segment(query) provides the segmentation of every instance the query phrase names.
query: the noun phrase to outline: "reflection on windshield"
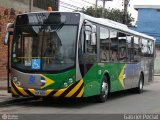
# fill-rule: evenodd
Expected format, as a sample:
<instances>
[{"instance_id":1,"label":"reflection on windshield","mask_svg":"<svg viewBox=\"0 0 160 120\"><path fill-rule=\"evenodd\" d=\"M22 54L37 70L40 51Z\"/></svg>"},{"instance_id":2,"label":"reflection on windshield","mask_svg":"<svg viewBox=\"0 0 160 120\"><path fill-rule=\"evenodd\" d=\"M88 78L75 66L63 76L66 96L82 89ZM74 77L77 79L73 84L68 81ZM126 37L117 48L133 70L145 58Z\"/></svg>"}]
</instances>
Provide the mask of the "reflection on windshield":
<instances>
[{"instance_id":1,"label":"reflection on windshield","mask_svg":"<svg viewBox=\"0 0 160 120\"><path fill-rule=\"evenodd\" d=\"M63 25L51 26L29 26L17 27L16 32L16 36L14 37L13 50L13 56L12 54L14 64L12 65L20 69L27 70L41 70L46 71L61 70L66 69L73 66L75 62L75 46L77 30L77 26L71 26L65 25L61 24ZM35 67L35 66L39 66L40 67Z\"/></svg>"}]
</instances>

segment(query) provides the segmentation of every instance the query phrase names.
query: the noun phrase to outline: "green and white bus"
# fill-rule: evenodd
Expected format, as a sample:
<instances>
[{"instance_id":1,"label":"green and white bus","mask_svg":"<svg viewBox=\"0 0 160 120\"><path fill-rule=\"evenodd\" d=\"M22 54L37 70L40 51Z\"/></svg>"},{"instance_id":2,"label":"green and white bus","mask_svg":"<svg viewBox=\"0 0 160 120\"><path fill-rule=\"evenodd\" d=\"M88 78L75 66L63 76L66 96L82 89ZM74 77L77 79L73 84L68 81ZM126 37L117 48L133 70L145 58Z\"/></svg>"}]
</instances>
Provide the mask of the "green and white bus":
<instances>
[{"instance_id":1,"label":"green and white bus","mask_svg":"<svg viewBox=\"0 0 160 120\"><path fill-rule=\"evenodd\" d=\"M6 43L12 46L11 53L11 59L9 63L11 63L10 70L11 80L8 81L11 83L11 92L14 97L21 96L27 97L29 96L50 97L58 97L63 98L67 97L75 98L95 96L99 102L105 102L109 93L130 89L134 88L137 92L141 93L144 85L148 84L153 81L154 69L155 47L155 38L132 30L125 25L106 19L96 18L77 12L38 12L36 13L25 13L17 16L14 24L8 26L8 28L13 26L14 32L8 32L5 39ZM12 38L12 40L6 40ZM10 87L9 83L7 87Z\"/></svg>"}]
</instances>

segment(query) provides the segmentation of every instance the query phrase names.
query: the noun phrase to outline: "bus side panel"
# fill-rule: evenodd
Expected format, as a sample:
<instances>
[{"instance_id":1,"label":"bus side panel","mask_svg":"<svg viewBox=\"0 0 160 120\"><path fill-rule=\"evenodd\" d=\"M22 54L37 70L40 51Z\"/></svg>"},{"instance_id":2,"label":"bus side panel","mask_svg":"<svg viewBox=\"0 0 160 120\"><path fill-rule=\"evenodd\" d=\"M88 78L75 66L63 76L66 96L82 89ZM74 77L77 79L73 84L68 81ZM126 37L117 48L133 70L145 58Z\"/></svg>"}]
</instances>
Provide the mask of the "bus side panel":
<instances>
[{"instance_id":1,"label":"bus side panel","mask_svg":"<svg viewBox=\"0 0 160 120\"><path fill-rule=\"evenodd\" d=\"M96 64L94 64L90 69L84 76L83 78L84 82L84 92L83 96L86 97L100 94L101 78L102 74L101 76L101 73L98 71L101 70L101 67Z\"/></svg>"},{"instance_id":2,"label":"bus side panel","mask_svg":"<svg viewBox=\"0 0 160 120\"><path fill-rule=\"evenodd\" d=\"M125 77L124 79L125 74L126 70L125 72L126 68L126 64L120 63L118 64L117 75L118 75L117 78L117 90L114 91L120 91L125 89Z\"/></svg>"},{"instance_id":3,"label":"bus side panel","mask_svg":"<svg viewBox=\"0 0 160 120\"><path fill-rule=\"evenodd\" d=\"M111 64L99 63L101 64L96 64L91 67L90 69L85 75L83 79L84 81L84 92L83 96L86 97L91 96L98 95L100 94L102 81L104 74L109 74L110 78L110 92L121 91L119 90L124 90L124 82L123 75L125 67L125 64L120 64L114 63L116 64Z\"/></svg>"},{"instance_id":4,"label":"bus side panel","mask_svg":"<svg viewBox=\"0 0 160 120\"><path fill-rule=\"evenodd\" d=\"M142 60L141 65L144 76L144 85L148 85L150 81L151 82L152 81L153 69L152 67L151 69L151 65L153 68L152 62L151 64L151 59L147 58L148 57L143 57Z\"/></svg>"},{"instance_id":5,"label":"bus side panel","mask_svg":"<svg viewBox=\"0 0 160 120\"><path fill-rule=\"evenodd\" d=\"M105 70L107 70L109 74L110 80L110 92L121 91L119 90L124 90L124 86L123 75L125 67L125 64L113 63L111 64L106 64L105 66Z\"/></svg>"}]
</instances>

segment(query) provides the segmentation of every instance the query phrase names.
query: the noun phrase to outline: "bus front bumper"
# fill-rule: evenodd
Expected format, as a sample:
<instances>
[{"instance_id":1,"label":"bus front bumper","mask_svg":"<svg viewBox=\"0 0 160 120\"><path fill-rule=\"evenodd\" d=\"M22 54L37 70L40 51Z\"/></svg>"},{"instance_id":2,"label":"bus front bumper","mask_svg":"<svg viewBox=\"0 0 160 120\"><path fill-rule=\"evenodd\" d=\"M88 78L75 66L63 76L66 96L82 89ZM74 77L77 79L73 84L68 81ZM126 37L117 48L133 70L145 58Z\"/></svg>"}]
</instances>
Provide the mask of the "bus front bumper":
<instances>
[{"instance_id":1,"label":"bus front bumper","mask_svg":"<svg viewBox=\"0 0 160 120\"><path fill-rule=\"evenodd\" d=\"M14 82L11 82L12 86L11 89L13 97L14 96L22 96L27 97L32 96L47 97L61 97L66 98L64 97L70 98L68 97L78 98L82 97L84 92L84 84L83 80L80 80L76 82L77 83L72 84L66 88L57 90L51 89L44 90L42 89L39 90L35 89L25 89L16 85Z\"/></svg>"}]
</instances>

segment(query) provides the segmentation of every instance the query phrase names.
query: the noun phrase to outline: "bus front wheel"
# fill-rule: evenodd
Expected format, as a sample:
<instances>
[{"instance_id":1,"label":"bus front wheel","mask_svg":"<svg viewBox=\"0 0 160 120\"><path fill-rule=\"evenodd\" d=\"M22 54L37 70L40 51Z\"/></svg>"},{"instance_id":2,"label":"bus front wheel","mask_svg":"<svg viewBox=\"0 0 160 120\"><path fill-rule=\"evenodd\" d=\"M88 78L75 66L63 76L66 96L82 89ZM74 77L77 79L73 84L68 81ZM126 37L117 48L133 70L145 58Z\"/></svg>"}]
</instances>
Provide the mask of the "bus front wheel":
<instances>
[{"instance_id":1,"label":"bus front wheel","mask_svg":"<svg viewBox=\"0 0 160 120\"><path fill-rule=\"evenodd\" d=\"M98 102L103 103L107 100L109 89L108 81L106 76L104 76L103 79L101 87L101 92L99 96L97 96L97 98Z\"/></svg>"}]
</instances>

